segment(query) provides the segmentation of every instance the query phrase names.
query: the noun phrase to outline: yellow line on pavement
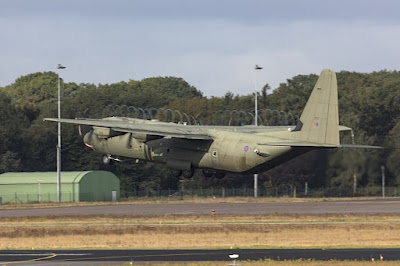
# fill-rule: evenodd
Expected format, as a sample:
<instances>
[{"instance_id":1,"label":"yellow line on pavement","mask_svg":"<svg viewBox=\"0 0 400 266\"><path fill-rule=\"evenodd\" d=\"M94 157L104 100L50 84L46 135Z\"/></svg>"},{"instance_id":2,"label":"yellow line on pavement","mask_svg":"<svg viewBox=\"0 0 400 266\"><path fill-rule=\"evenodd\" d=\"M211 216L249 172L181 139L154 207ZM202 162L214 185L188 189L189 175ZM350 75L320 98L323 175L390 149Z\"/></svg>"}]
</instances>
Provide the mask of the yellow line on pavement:
<instances>
[{"instance_id":1,"label":"yellow line on pavement","mask_svg":"<svg viewBox=\"0 0 400 266\"><path fill-rule=\"evenodd\" d=\"M53 258L57 256L58 255L54 253L50 253L45 255L49 255L45 257L38 258L27 260L18 261L4 262L0 262L2 265L15 264L26 263L38 261L49 259ZM38 255L40 255L39 253Z\"/></svg>"}]
</instances>

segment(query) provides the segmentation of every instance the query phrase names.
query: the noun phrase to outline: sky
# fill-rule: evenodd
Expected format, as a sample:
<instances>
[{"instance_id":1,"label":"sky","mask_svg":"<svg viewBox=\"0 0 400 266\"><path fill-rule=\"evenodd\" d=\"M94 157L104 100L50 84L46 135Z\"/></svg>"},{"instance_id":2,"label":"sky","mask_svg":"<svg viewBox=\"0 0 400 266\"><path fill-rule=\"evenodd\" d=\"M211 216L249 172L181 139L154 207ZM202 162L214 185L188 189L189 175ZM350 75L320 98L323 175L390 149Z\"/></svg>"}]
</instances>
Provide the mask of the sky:
<instances>
[{"instance_id":1,"label":"sky","mask_svg":"<svg viewBox=\"0 0 400 266\"><path fill-rule=\"evenodd\" d=\"M11 84L20 76L40 71L55 71L58 63L68 67L60 72L60 76L67 82L102 84L141 79L157 76L172 76L181 77L208 96L224 96L228 91L241 95L248 94L268 83L274 88L297 74L319 74L323 68L361 72L400 69L400 1L394 0L301 0L245 0L145 0L141 1L135 0L0 0L0 87ZM264 68L260 70L253 69L256 64Z\"/></svg>"}]
</instances>

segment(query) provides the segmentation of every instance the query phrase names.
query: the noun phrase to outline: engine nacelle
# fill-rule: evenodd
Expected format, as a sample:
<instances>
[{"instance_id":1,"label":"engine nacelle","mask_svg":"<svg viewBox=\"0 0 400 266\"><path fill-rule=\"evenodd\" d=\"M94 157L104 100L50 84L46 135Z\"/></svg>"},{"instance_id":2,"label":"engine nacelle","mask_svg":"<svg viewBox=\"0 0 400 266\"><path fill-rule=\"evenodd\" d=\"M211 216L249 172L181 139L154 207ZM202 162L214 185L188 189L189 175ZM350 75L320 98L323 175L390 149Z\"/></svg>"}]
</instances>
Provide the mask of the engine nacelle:
<instances>
[{"instance_id":1,"label":"engine nacelle","mask_svg":"<svg viewBox=\"0 0 400 266\"><path fill-rule=\"evenodd\" d=\"M114 136L116 135L115 130L114 132L111 128L103 127L99 127L93 126L93 133L98 137L103 139Z\"/></svg>"}]
</instances>

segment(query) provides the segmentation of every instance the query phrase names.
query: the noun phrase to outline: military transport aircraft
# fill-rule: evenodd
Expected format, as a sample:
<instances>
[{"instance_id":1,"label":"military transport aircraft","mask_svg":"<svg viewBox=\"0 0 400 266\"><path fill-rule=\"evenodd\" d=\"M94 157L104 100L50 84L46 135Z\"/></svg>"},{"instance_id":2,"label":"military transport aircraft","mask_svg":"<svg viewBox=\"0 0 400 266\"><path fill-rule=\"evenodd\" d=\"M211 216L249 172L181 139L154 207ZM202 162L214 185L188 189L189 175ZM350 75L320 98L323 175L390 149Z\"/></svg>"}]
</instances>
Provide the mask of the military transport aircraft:
<instances>
[{"instance_id":1,"label":"military transport aircraft","mask_svg":"<svg viewBox=\"0 0 400 266\"><path fill-rule=\"evenodd\" d=\"M105 163L124 157L164 164L177 176L182 175L187 178L192 177L195 169L202 169L206 178L213 175L222 176L225 172L244 173L260 173L301 155L314 149L347 147L368 148L381 148L376 146L350 145L340 144L339 131L352 130L339 124L337 83L335 71L324 69L321 74L302 113L299 123L295 126L197 126L122 117L109 117L101 119L64 119L46 118L45 121L49 121L74 124L85 127L90 126L91 130L83 136L85 145L104 155L103 159Z\"/></svg>"}]
</instances>

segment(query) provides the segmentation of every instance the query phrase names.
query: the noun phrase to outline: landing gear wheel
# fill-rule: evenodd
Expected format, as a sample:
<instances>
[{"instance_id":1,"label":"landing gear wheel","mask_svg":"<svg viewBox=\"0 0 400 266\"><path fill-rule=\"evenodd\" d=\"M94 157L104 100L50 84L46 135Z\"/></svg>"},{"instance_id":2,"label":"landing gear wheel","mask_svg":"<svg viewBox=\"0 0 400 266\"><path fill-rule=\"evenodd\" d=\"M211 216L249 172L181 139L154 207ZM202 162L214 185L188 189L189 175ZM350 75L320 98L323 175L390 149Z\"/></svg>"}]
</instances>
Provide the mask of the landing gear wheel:
<instances>
[{"instance_id":1,"label":"landing gear wheel","mask_svg":"<svg viewBox=\"0 0 400 266\"><path fill-rule=\"evenodd\" d=\"M182 176L185 178L191 178L194 174L194 169L192 168L189 170L183 170L182 172Z\"/></svg>"},{"instance_id":2,"label":"landing gear wheel","mask_svg":"<svg viewBox=\"0 0 400 266\"><path fill-rule=\"evenodd\" d=\"M103 159L103 163L107 165L109 164L113 164L113 160L112 160L110 155L104 155L102 161Z\"/></svg>"},{"instance_id":3,"label":"landing gear wheel","mask_svg":"<svg viewBox=\"0 0 400 266\"><path fill-rule=\"evenodd\" d=\"M220 179L224 178L226 173L224 172L215 172L214 176L219 179Z\"/></svg>"},{"instance_id":4,"label":"landing gear wheel","mask_svg":"<svg viewBox=\"0 0 400 266\"><path fill-rule=\"evenodd\" d=\"M202 169L203 176L207 178L209 178L213 176L214 174L214 172L210 170L206 169L204 169L203 171Z\"/></svg>"},{"instance_id":5,"label":"landing gear wheel","mask_svg":"<svg viewBox=\"0 0 400 266\"><path fill-rule=\"evenodd\" d=\"M177 177L181 176L182 175L182 171L180 170L175 169L171 169L170 172L172 176Z\"/></svg>"}]
</instances>

